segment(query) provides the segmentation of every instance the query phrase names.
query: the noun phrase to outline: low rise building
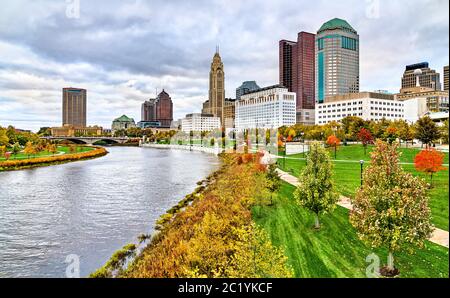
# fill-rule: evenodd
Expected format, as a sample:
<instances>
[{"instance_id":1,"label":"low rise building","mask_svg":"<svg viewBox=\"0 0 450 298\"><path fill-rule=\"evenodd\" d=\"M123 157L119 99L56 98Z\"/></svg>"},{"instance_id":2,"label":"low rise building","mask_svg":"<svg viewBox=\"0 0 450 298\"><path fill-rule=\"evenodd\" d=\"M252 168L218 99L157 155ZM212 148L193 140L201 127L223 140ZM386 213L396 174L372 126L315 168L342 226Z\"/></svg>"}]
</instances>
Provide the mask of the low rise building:
<instances>
[{"instance_id":1,"label":"low rise building","mask_svg":"<svg viewBox=\"0 0 450 298\"><path fill-rule=\"evenodd\" d=\"M209 131L213 131L219 129L221 129L221 125L220 118L216 117L211 114L195 113L187 114L185 118L181 119L181 130L188 133L192 131L196 132Z\"/></svg>"},{"instance_id":2,"label":"low rise building","mask_svg":"<svg viewBox=\"0 0 450 298\"><path fill-rule=\"evenodd\" d=\"M340 122L344 118L348 116L356 116L366 120L380 120L384 118L388 120L396 120L404 118L404 103L395 99L394 95L370 92L362 92L358 93L354 93L329 97L327 98L326 102L316 104L315 124L326 124L332 121Z\"/></svg>"},{"instance_id":3,"label":"low rise building","mask_svg":"<svg viewBox=\"0 0 450 298\"><path fill-rule=\"evenodd\" d=\"M235 114L235 107L236 99L228 98L225 99L224 112L224 122L225 128L234 128Z\"/></svg>"},{"instance_id":4,"label":"low rise building","mask_svg":"<svg viewBox=\"0 0 450 298\"><path fill-rule=\"evenodd\" d=\"M103 131L102 127L96 126L83 127L79 127L67 124L61 127L52 127L51 130L51 135L54 137L68 137L89 136L101 136L103 132Z\"/></svg>"},{"instance_id":5,"label":"low rise building","mask_svg":"<svg viewBox=\"0 0 450 298\"><path fill-rule=\"evenodd\" d=\"M171 126L170 125L171 130L181 130L181 119L176 120L172 121Z\"/></svg>"},{"instance_id":6,"label":"low rise building","mask_svg":"<svg viewBox=\"0 0 450 298\"><path fill-rule=\"evenodd\" d=\"M235 127L237 131L242 131L248 129L262 128L263 129L276 129L284 125L289 126L296 124L296 94L293 92L289 92L287 88L279 85L274 85L244 94L236 103L235 110Z\"/></svg>"},{"instance_id":7,"label":"low rise building","mask_svg":"<svg viewBox=\"0 0 450 298\"><path fill-rule=\"evenodd\" d=\"M314 125L315 123L315 109L298 109L297 112L296 117L296 121L298 124L309 125Z\"/></svg>"},{"instance_id":8,"label":"low rise building","mask_svg":"<svg viewBox=\"0 0 450 298\"><path fill-rule=\"evenodd\" d=\"M113 133L117 130L123 129L127 130L125 129L136 127L136 125L134 119L129 117L125 115L123 115L113 120L111 128Z\"/></svg>"},{"instance_id":9,"label":"low rise building","mask_svg":"<svg viewBox=\"0 0 450 298\"><path fill-rule=\"evenodd\" d=\"M411 88L409 93L399 94L396 95L396 99L402 101L413 99L423 98L425 100L427 107L429 111L434 113L441 112L449 112L449 95L448 91L436 91L430 88L422 87L417 87L415 88Z\"/></svg>"},{"instance_id":10,"label":"low rise building","mask_svg":"<svg viewBox=\"0 0 450 298\"><path fill-rule=\"evenodd\" d=\"M410 123L414 123L427 114L429 111L427 107L427 103L426 98L416 97L418 98L414 98L408 99L403 101L404 109L404 120L405 120Z\"/></svg>"},{"instance_id":11,"label":"low rise building","mask_svg":"<svg viewBox=\"0 0 450 298\"><path fill-rule=\"evenodd\" d=\"M141 121L137 123L137 126L142 129L149 128L160 128L161 126L161 122L157 121Z\"/></svg>"}]
</instances>

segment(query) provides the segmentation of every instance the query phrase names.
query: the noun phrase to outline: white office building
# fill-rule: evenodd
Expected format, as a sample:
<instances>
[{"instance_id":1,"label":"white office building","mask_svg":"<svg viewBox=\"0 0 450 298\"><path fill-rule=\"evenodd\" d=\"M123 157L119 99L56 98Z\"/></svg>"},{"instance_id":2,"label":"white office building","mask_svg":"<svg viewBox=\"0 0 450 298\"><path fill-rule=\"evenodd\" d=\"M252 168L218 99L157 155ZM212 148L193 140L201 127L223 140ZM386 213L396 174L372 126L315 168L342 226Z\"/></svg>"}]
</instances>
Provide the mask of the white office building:
<instances>
[{"instance_id":1,"label":"white office building","mask_svg":"<svg viewBox=\"0 0 450 298\"><path fill-rule=\"evenodd\" d=\"M359 93L354 93L329 97L324 103L317 103L316 106L315 123L321 125L326 124L332 121L339 121L348 116L354 116L359 117L365 120L380 120L384 118L388 120L393 120L404 119L404 102L395 100L395 96L388 94L369 92L361 92Z\"/></svg>"},{"instance_id":2,"label":"white office building","mask_svg":"<svg viewBox=\"0 0 450 298\"><path fill-rule=\"evenodd\" d=\"M237 131L242 131L246 129L253 129L257 128L266 129L276 129L284 125L289 126L296 124L296 94L279 85L278 85L268 87L259 89L241 96L240 100L236 101L235 112L235 127Z\"/></svg>"},{"instance_id":3,"label":"white office building","mask_svg":"<svg viewBox=\"0 0 450 298\"><path fill-rule=\"evenodd\" d=\"M404 105L404 120L405 120L410 123L414 123L424 116L429 112L427 105L427 101L426 98L413 98L403 101L402 101Z\"/></svg>"},{"instance_id":4,"label":"white office building","mask_svg":"<svg viewBox=\"0 0 450 298\"><path fill-rule=\"evenodd\" d=\"M195 132L209 131L213 131L221 128L220 117L215 117L211 114L194 113L192 114L187 114L185 118L181 119L181 130L188 133L192 131Z\"/></svg>"}]
</instances>

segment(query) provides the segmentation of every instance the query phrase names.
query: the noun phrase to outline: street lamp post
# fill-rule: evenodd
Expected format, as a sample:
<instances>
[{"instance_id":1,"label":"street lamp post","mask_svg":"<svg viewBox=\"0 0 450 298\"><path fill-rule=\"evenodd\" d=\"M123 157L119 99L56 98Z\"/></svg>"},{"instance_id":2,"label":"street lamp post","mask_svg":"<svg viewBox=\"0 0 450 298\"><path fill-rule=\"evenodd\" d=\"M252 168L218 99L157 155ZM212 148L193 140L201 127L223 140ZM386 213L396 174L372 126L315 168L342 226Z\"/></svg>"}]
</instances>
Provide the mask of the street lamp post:
<instances>
[{"instance_id":1,"label":"street lamp post","mask_svg":"<svg viewBox=\"0 0 450 298\"><path fill-rule=\"evenodd\" d=\"M286 170L285 164L286 156L286 140L284 140L284 151L283 166L284 170Z\"/></svg>"},{"instance_id":2,"label":"street lamp post","mask_svg":"<svg viewBox=\"0 0 450 298\"><path fill-rule=\"evenodd\" d=\"M362 187L363 184L363 168L364 160L360 160L360 181Z\"/></svg>"}]
</instances>

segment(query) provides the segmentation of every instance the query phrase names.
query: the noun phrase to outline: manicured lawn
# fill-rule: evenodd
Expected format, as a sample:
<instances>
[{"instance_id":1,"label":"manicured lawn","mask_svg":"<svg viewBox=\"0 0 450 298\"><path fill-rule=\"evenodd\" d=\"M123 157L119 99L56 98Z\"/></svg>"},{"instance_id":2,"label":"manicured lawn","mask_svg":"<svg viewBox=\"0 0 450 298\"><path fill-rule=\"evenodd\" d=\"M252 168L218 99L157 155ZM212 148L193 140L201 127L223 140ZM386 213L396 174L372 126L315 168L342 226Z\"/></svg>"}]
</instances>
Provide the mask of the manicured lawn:
<instances>
[{"instance_id":1,"label":"manicured lawn","mask_svg":"<svg viewBox=\"0 0 450 298\"><path fill-rule=\"evenodd\" d=\"M364 156L364 151L361 145L354 145L350 146L341 146L337 155L337 160L345 160L349 162L334 162L334 179L337 190L343 195L349 197L353 197L360 184L360 165L357 161L361 159L368 161L370 160L369 155ZM433 176L433 188L429 190L430 200L430 207L432 211L432 222L437 227L448 231L449 207L449 174L448 166L446 170L439 172ZM291 159L285 159L287 160L279 159L278 164L280 168L298 177L305 164L305 160ZM413 163L414 157L420 150L412 149L401 148L401 162L408 163ZM429 182L429 177L420 172L416 171L413 164L403 164L402 166L406 171L410 172L414 175L419 176L425 179ZM302 158L304 154L297 154L295 155L289 155L288 157ZM445 153L444 163L448 165L448 153ZM332 149L330 149L331 156L334 157ZM372 149L373 148L368 148L368 152Z\"/></svg>"},{"instance_id":2,"label":"manicured lawn","mask_svg":"<svg viewBox=\"0 0 450 298\"><path fill-rule=\"evenodd\" d=\"M19 159L35 158L39 157L56 155L60 152L64 152L65 154L70 153L70 148L67 146L58 146L58 153L53 154L47 151L43 151L35 155L28 156L22 152L21 152L14 156L11 155L10 160ZM95 148L91 147L83 146L80 146L76 147L76 151L73 153L79 153L93 150ZM0 160L5 160L5 158L0 156Z\"/></svg>"},{"instance_id":3,"label":"manicured lawn","mask_svg":"<svg viewBox=\"0 0 450 298\"><path fill-rule=\"evenodd\" d=\"M361 160L370 161L370 153L375 146L367 146L367 154L364 154L364 150L362 145L352 145L344 146L342 145L338 147L337 154L337 160L357 161ZM414 159L415 155L420 152L420 149L414 148L404 148L402 144L402 148L398 148L401 153L400 162L405 163L414 163ZM289 155L286 157L304 158L304 153ZM449 164L449 154L445 152L444 164ZM330 155L334 160L334 149L329 147ZM283 155L281 152L279 155Z\"/></svg>"},{"instance_id":4,"label":"manicured lawn","mask_svg":"<svg viewBox=\"0 0 450 298\"><path fill-rule=\"evenodd\" d=\"M295 277L366 277L366 267L371 263L366 263L366 257L373 252L379 256L382 265L386 263L387 252L383 249L372 249L364 245L357 237L355 231L348 221L348 210L338 206L331 214L326 214L321 217L322 228L318 231L312 229L314 219L310 212L295 203L292 194L295 187L284 182L273 206L254 207L253 212L254 220L268 232L274 244L283 247L291 265L295 272ZM416 250L415 254L399 253L395 254L396 267L400 269L400 277L448 277L449 268L448 263L448 248L427 242L425 248Z\"/></svg>"}]
</instances>

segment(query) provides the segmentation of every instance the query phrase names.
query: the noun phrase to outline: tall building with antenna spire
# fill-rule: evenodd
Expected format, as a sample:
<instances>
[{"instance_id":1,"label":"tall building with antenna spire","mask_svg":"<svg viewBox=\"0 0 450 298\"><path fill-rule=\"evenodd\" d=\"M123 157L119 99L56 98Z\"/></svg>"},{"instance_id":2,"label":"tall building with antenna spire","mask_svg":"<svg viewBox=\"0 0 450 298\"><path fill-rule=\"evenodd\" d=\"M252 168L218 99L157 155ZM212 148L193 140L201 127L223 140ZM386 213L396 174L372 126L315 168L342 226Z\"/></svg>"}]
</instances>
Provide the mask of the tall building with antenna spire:
<instances>
[{"instance_id":1,"label":"tall building with antenna spire","mask_svg":"<svg viewBox=\"0 0 450 298\"><path fill-rule=\"evenodd\" d=\"M219 46L216 46L216 52L214 55L211 65L209 84L209 99L204 103L203 108L203 112L207 112L207 113L220 118L221 124L223 127L224 123L224 114L225 92L225 79L224 68L219 52Z\"/></svg>"}]
</instances>

